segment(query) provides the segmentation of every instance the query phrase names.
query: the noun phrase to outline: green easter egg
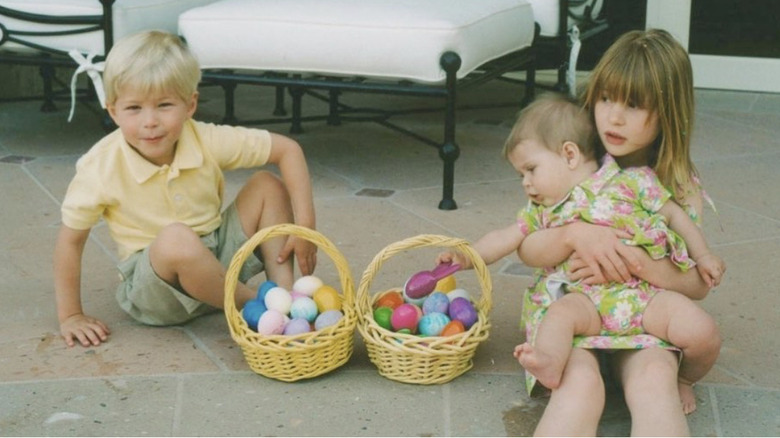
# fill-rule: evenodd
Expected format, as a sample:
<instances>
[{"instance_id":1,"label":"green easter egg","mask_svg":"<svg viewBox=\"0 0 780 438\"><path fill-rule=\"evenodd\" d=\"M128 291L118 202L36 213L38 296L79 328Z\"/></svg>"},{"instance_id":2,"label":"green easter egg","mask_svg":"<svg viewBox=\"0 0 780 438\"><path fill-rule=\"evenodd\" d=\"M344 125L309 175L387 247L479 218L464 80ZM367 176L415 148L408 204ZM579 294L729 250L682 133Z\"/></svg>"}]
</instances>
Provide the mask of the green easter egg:
<instances>
[{"instance_id":1,"label":"green easter egg","mask_svg":"<svg viewBox=\"0 0 780 438\"><path fill-rule=\"evenodd\" d=\"M393 311L393 309L389 307L379 307L373 311L373 315L375 322L381 327L388 330L392 330L391 323L391 318Z\"/></svg>"}]
</instances>

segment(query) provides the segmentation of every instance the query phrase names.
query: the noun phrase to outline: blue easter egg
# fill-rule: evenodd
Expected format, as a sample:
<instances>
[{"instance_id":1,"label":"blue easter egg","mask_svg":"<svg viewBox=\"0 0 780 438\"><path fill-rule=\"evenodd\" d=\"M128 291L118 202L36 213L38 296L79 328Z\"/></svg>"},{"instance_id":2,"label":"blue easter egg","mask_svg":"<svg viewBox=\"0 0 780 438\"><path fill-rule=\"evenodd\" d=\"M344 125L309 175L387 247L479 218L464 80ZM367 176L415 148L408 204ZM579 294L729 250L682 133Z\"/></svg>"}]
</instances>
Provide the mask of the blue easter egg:
<instances>
[{"instance_id":1,"label":"blue easter egg","mask_svg":"<svg viewBox=\"0 0 780 438\"><path fill-rule=\"evenodd\" d=\"M278 284L272 281L268 280L262 283L261 283L259 287L258 288L257 298L260 300L264 300L267 292L271 289L275 287L278 287Z\"/></svg>"},{"instance_id":2,"label":"blue easter egg","mask_svg":"<svg viewBox=\"0 0 780 438\"><path fill-rule=\"evenodd\" d=\"M309 322L313 322L316 318L318 314L318 309L314 300L307 296L300 296L293 301L290 308L290 315L292 319L304 319Z\"/></svg>"},{"instance_id":3,"label":"blue easter egg","mask_svg":"<svg viewBox=\"0 0 780 438\"><path fill-rule=\"evenodd\" d=\"M450 318L445 314L437 312L433 312L425 315L421 318L418 324L418 330L421 335L426 336L438 336L446 325L450 322Z\"/></svg>"},{"instance_id":4,"label":"blue easter egg","mask_svg":"<svg viewBox=\"0 0 780 438\"><path fill-rule=\"evenodd\" d=\"M259 320L261 316L267 309L265 305L262 301L258 300L252 300L247 302L244 306L242 310L242 316L252 330L257 331L257 325Z\"/></svg>"},{"instance_id":5,"label":"blue easter egg","mask_svg":"<svg viewBox=\"0 0 780 438\"><path fill-rule=\"evenodd\" d=\"M315 330L319 330L336 324L343 316L342 312L338 310L329 310L320 314L315 320Z\"/></svg>"},{"instance_id":6,"label":"blue easter egg","mask_svg":"<svg viewBox=\"0 0 780 438\"><path fill-rule=\"evenodd\" d=\"M311 327L310 323L306 319L300 318L293 318L285 326L283 334L286 335L297 335L303 333L307 333L311 331Z\"/></svg>"},{"instance_id":7,"label":"blue easter egg","mask_svg":"<svg viewBox=\"0 0 780 438\"><path fill-rule=\"evenodd\" d=\"M449 299L446 294L436 291L429 295L423 303L422 308L424 314L437 313L447 314L449 306Z\"/></svg>"}]
</instances>

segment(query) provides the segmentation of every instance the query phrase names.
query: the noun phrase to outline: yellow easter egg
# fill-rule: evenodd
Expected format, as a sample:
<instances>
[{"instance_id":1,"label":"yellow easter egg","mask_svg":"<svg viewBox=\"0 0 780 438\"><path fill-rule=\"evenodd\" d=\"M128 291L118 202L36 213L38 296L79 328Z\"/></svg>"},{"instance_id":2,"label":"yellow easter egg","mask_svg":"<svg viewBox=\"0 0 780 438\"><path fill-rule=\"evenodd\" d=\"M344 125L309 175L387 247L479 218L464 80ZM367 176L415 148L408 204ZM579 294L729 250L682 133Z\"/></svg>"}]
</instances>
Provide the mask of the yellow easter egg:
<instances>
[{"instance_id":1,"label":"yellow easter egg","mask_svg":"<svg viewBox=\"0 0 780 438\"><path fill-rule=\"evenodd\" d=\"M438 281L434 289L435 291L439 291L444 293L448 293L456 288L456 281L454 276L450 275Z\"/></svg>"},{"instance_id":2,"label":"yellow easter egg","mask_svg":"<svg viewBox=\"0 0 780 438\"><path fill-rule=\"evenodd\" d=\"M332 287L324 284L315 291L312 297L317 306L319 313L322 313L329 310L342 310L342 299L338 292Z\"/></svg>"}]
</instances>

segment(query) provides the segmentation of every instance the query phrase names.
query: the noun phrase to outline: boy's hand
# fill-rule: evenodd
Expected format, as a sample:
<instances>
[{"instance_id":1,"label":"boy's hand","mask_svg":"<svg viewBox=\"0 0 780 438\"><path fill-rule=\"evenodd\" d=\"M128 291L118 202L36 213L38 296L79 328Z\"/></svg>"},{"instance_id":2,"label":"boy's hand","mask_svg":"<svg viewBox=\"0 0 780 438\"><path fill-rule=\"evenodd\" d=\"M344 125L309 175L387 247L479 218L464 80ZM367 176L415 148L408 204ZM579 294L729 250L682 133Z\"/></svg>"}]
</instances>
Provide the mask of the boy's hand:
<instances>
[{"instance_id":1,"label":"boy's hand","mask_svg":"<svg viewBox=\"0 0 780 438\"><path fill-rule=\"evenodd\" d=\"M722 259L716 255L711 253L707 253L696 260L697 265L697 269L702 278L710 288L718 286L726 269L726 265Z\"/></svg>"},{"instance_id":2,"label":"boy's hand","mask_svg":"<svg viewBox=\"0 0 780 438\"><path fill-rule=\"evenodd\" d=\"M74 346L77 340L82 346L86 347L99 345L107 340L111 330L100 320L81 314L76 314L69 317L60 324L60 330L65 342L68 347Z\"/></svg>"},{"instance_id":3,"label":"boy's hand","mask_svg":"<svg viewBox=\"0 0 780 438\"><path fill-rule=\"evenodd\" d=\"M294 252L300 270L302 275L312 275L316 267L318 247L313 243L305 239L299 238L295 236L289 236L283 248L278 257L277 262L282 263L288 259Z\"/></svg>"},{"instance_id":4,"label":"boy's hand","mask_svg":"<svg viewBox=\"0 0 780 438\"><path fill-rule=\"evenodd\" d=\"M464 270L472 268L471 260L459 252L451 251L445 251L438 254L436 260L436 265L443 264L450 264L455 263L460 265L460 269Z\"/></svg>"}]
</instances>

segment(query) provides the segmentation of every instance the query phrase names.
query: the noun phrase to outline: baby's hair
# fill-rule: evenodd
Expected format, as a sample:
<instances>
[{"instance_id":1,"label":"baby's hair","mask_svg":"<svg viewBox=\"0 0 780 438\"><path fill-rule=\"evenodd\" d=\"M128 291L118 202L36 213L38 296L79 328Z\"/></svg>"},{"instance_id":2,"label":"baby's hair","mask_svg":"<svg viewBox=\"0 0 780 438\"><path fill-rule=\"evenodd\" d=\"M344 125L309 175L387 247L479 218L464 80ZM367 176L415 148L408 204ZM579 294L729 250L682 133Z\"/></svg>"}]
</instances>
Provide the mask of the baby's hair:
<instances>
[{"instance_id":1,"label":"baby's hair","mask_svg":"<svg viewBox=\"0 0 780 438\"><path fill-rule=\"evenodd\" d=\"M558 93L544 93L537 98L520 112L511 132L504 145L503 156L507 159L519 143L528 140L534 140L539 142L551 151L559 152L565 142L570 141L578 146L583 156L589 160L596 159L596 132L593 124L588 114L575 100Z\"/></svg>"},{"instance_id":2,"label":"baby's hair","mask_svg":"<svg viewBox=\"0 0 780 438\"><path fill-rule=\"evenodd\" d=\"M200 68L197 60L178 36L165 32L153 30L134 34L122 39L115 44L107 56L103 77L107 104L115 103L121 90L127 86L144 95L153 93L170 92L185 100L190 99L197 89L201 76Z\"/></svg>"},{"instance_id":3,"label":"baby's hair","mask_svg":"<svg viewBox=\"0 0 780 438\"><path fill-rule=\"evenodd\" d=\"M645 31L631 31L623 35L608 49L592 72L584 97L584 105L593 117L594 105L602 98L635 106L657 114L660 132L653 145L649 164L656 172L662 183L674 193L674 198L680 201L697 189L692 179L697 173L690 157L690 145L694 114L694 93L692 68L687 52L668 32L658 29L650 29ZM599 155L604 154L603 145L599 144Z\"/></svg>"}]
</instances>

